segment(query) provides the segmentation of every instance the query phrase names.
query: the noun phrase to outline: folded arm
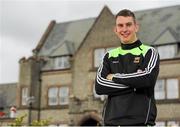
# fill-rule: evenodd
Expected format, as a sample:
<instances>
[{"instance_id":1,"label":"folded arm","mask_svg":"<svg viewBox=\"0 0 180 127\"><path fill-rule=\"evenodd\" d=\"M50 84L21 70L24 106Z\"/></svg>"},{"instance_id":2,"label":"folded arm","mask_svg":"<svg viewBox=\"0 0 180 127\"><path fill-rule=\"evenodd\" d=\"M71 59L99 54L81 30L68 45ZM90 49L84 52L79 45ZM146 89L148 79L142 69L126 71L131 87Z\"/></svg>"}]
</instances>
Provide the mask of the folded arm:
<instances>
[{"instance_id":1,"label":"folded arm","mask_svg":"<svg viewBox=\"0 0 180 127\"><path fill-rule=\"evenodd\" d=\"M144 62L145 66L144 70L133 73L127 74L113 74L112 79L115 83L124 84L125 84L130 87L135 88L141 88L150 87L155 84L159 71L159 55L157 51L153 48L150 48L146 55L145 54Z\"/></svg>"},{"instance_id":2,"label":"folded arm","mask_svg":"<svg viewBox=\"0 0 180 127\"><path fill-rule=\"evenodd\" d=\"M103 61L99 68L98 69L95 82L95 89L97 94L102 95L111 95L117 92L119 92L123 91L123 90L128 88L129 87L125 85L120 83L116 83L113 81L106 79L107 75L110 74L110 68L108 58L108 53L106 53L103 59Z\"/></svg>"}]
</instances>

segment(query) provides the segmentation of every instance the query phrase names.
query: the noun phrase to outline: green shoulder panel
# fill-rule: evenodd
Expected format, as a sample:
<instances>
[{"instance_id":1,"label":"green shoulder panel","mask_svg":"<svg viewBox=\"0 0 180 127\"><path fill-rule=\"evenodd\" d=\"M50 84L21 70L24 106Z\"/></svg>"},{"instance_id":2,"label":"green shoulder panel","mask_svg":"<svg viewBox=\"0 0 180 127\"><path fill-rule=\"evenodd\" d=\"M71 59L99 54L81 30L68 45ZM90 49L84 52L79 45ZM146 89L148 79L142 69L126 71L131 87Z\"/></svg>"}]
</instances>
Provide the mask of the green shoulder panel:
<instances>
[{"instance_id":1,"label":"green shoulder panel","mask_svg":"<svg viewBox=\"0 0 180 127\"><path fill-rule=\"evenodd\" d=\"M139 47L137 47L130 50L124 50L120 47L113 49L109 51L108 50L109 56L109 58L114 57L118 57L118 55L124 55L128 54L137 55L143 54L143 56L145 56L147 52L151 47L143 44Z\"/></svg>"}]
</instances>

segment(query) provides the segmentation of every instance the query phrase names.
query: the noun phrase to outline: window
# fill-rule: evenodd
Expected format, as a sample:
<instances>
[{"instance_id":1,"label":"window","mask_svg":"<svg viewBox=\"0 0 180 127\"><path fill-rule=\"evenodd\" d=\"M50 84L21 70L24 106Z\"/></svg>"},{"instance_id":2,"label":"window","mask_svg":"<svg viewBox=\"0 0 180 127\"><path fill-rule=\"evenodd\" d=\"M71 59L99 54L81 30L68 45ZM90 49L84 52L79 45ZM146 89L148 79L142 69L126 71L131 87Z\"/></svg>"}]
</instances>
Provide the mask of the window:
<instances>
[{"instance_id":1,"label":"window","mask_svg":"<svg viewBox=\"0 0 180 127\"><path fill-rule=\"evenodd\" d=\"M156 122L156 123L155 127L164 127L165 125L165 121L160 121Z\"/></svg>"},{"instance_id":2,"label":"window","mask_svg":"<svg viewBox=\"0 0 180 127\"><path fill-rule=\"evenodd\" d=\"M28 91L28 87L23 87L21 90L21 105L26 106L27 105Z\"/></svg>"},{"instance_id":3,"label":"window","mask_svg":"<svg viewBox=\"0 0 180 127\"><path fill-rule=\"evenodd\" d=\"M58 92L58 88L56 87L52 88L50 88L48 94L48 96L49 100L48 98L49 103L48 101L49 105L57 105L58 103L58 96L57 98Z\"/></svg>"},{"instance_id":4,"label":"window","mask_svg":"<svg viewBox=\"0 0 180 127\"><path fill-rule=\"evenodd\" d=\"M102 60L105 53L105 49L101 48L103 49L96 49L94 52L94 67L98 67L100 64Z\"/></svg>"},{"instance_id":5,"label":"window","mask_svg":"<svg viewBox=\"0 0 180 127\"><path fill-rule=\"evenodd\" d=\"M179 97L179 84L178 79L174 78L171 78L167 79L161 79L157 80L155 87L155 97L157 100L168 99L178 99Z\"/></svg>"},{"instance_id":6,"label":"window","mask_svg":"<svg viewBox=\"0 0 180 127\"><path fill-rule=\"evenodd\" d=\"M70 64L69 59L71 57L67 56L62 56L64 57L56 57L54 60L54 69L65 69L70 68Z\"/></svg>"},{"instance_id":7,"label":"window","mask_svg":"<svg viewBox=\"0 0 180 127\"><path fill-rule=\"evenodd\" d=\"M100 64L106 52L114 48L115 47L110 47L108 48L99 48L94 50L94 67L97 67L95 68L99 67Z\"/></svg>"},{"instance_id":8,"label":"window","mask_svg":"<svg viewBox=\"0 0 180 127\"><path fill-rule=\"evenodd\" d=\"M48 105L52 106L61 105L68 105L69 101L69 87L65 87L65 86L63 87L55 87L49 88L48 93Z\"/></svg>"},{"instance_id":9,"label":"window","mask_svg":"<svg viewBox=\"0 0 180 127\"><path fill-rule=\"evenodd\" d=\"M155 87L155 98L158 99L165 99L165 80L164 80L160 79L162 80L157 80Z\"/></svg>"},{"instance_id":10,"label":"window","mask_svg":"<svg viewBox=\"0 0 180 127\"><path fill-rule=\"evenodd\" d=\"M155 127L166 127L164 126L171 127L179 127L180 123L179 121L170 121L172 120L168 121L169 120L165 121L167 120L163 121L157 121Z\"/></svg>"},{"instance_id":11,"label":"window","mask_svg":"<svg viewBox=\"0 0 180 127\"><path fill-rule=\"evenodd\" d=\"M177 53L178 49L178 48L177 44L172 44L174 45L168 45L158 46L157 49L159 53L160 57L160 59L165 59L174 58Z\"/></svg>"},{"instance_id":12,"label":"window","mask_svg":"<svg viewBox=\"0 0 180 127\"><path fill-rule=\"evenodd\" d=\"M170 127L179 127L179 125L180 125L178 121L167 121L167 126Z\"/></svg>"},{"instance_id":13,"label":"window","mask_svg":"<svg viewBox=\"0 0 180 127\"><path fill-rule=\"evenodd\" d=\"M170 99L178 98L179 96L179 90L178 92L179 89L178 84L178 80L176 79L167 79L167 98Z\"/></svg>"},{"instance_id":14,"label":"window","mask_svg":"<svg viewBox=\"0 0 180 127\"><path fill-rule=\"evenodd\" d=\"M62 105L67 105L69 102L69 98L68 94L69 96L69 91L68 87L62 87L60 88L59 97L59 103Z\"/></svg>"}]
</instances>

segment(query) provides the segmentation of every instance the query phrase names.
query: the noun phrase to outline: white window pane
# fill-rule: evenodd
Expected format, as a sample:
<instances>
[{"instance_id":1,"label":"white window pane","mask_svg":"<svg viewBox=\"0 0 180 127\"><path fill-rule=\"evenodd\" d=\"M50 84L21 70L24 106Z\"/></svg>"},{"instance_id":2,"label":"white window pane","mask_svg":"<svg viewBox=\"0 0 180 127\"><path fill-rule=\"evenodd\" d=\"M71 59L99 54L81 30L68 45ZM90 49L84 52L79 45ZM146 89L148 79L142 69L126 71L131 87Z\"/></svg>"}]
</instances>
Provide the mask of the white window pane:
<instances>
[{"instance_id":1,"label":"white window pane","mask_svg":"<svg viewBox=\"0 0 180 127\"><path fill-rule=\"evenodd\" d=\"M177 53L178 47L177 49L177 44L173 45L169 45L161 46L157 47L158 53L159 51L160 59L174 58Z\"/></svg>"},{"instance_id":2,"label":"white window pane","mask_svg":"<svg viewBox=\"0 0 180 127\"><path fill-rule=\"evenodd\" d=\"M167 124L168 127L179 127L179 122L175 121L168 121Z\"/></svg>"},{"instance_id":3,"label":"white window pane","mask_svg":"<svg viewBox=\"0 0 180 127\"><path fill-rule=\"evenodd\" d=\"M61 87L60 90L59 95L59 99L60 105L67 105L69 102L69 87Z\"/></svg>"},{"instance_id":4,"label":"white window pane","mask_svg":"<svg viewBox=\"0 0 180 127\"><path fill-rule=\"evenodd\" d=\"M159 100L160 99L165 99L165 80L157 80L155 87L155 99Z\"/></svg>"},{"instance_id":5,"label":"white window pane","mask_svg":"<svg viewBox=\"0 0 180 127\"><path fill-rule=\"evenodd\" d=\"M50 98L49 99L49 105L57 105L58 104L58 100L57 97L52 97Z\"/></svg>"},{"instance_id":6,"label":"white window pane","mask_svg":"<svg viewBox=\"0 0 180 127\"><path fill-rule=\"evenodd\" d=\"M105 49L101 48L102 49L95 49L94 54L94 67L99 67L99 66L102 61L103 57L105 54Z\"/></svg>"},{"instance_id":7,"label":"white window pane","mask_svg":"<svg viewBox=\"0 0 180 127\"><path fill-rule=\"evenodd\" d=\"M54 68L57 69L65 69L70 67L69 56L65 56L63 57L59 57L55 58L54 64Z\"/></svg>"},{"instance_id":8,"label":"white window pane","mask_svg":"<svg viewBox=\"0 0 180 127\"><path fill-rule=\"evenodd\" d=\"M48 92L48 97L57 97L58 92L58 88L56 87L52 87L54 88L50 88Z\"/></svg>"},{"instance_id":9,"label":"white window pane","mask_svg":"<svg viewBox=\"0 0 180 127\"><path fill-rule=\"evenodd\" d=\"M175 99L179 97L179 92L178 83L178 79L168 79L167 82L167 98L170 99Z\"/></svg>"},{"instance_id":10,"label":"white window pane","mask_svg":"<svg viewBox=\"0 0 180 127\"><path fill-rule=\"evenodd\" d=\"M22 94L22 103L20 104L24 105L27 105L27 101L28 93L28 89L29 88L26 87L22 88L22 92L21 90Z\"/></svg>"},{"instance_id":11,"label":"white window pane","mask_svg":"<svg viewBox=\"0 0 180 127\"><path fill-rule=\"evenodd\" d=\"M69 60L70 62L70 57L66 57L62 58L64 59L64 66L65 68L69 68L70 67L70 63Z\"/></svg>"},{"instance_id":12,"label":"white window pane","mask_svg":"<svg viewBox=\"0 0 180 127\"><path fill-rule=\"evenodd\" d=\"M58 88L56 87L52 87L54 88L50 88L48 91L48 104L51 105L57 105L58 103L58 95L57 97L58 93Z\"/></svg>"},{"instance_id":13,"label":"white window pane","mask_svg":"<svg viewBox=\"0 0 180 127\"><path fill-rule=\"evenodd\" d=\"M160 121L156 122L156 123L155 127L164 127L165 126L165 122L163 121Z\"/></svg>"}]
</instances>

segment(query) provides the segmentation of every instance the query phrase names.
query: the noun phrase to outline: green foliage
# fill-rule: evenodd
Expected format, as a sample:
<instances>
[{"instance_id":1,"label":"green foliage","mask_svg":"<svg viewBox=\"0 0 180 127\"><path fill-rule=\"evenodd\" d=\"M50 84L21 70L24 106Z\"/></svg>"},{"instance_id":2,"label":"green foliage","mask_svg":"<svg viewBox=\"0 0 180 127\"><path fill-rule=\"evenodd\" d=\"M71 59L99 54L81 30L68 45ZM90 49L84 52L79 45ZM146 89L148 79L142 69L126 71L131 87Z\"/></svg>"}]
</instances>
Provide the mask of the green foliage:
<instances>
[{"instance_id":1,"label":"green foliage","mask_svg":"<svg viewBox=\"0 0 180 127\"><path fill-rule=\"evenodd\" d=\"M48 126L50 122L50 119L46 120L38 120L40 121L36 120L32 121L31 126Z\"/></svg>"},{"instance_id":2,"label":"green foliage","mask_svg":"<svg viewBox=\"0 0 180 127\"><path fill-rule=\"evenodd\" d=\"M46 120L38 120L40 121L36 120L33 120L31 124L29 125L32 126L48 126L50 122L51 118L50 118ZM26 116L27 118L27 114L24 115L16 118L13 123L8 126L23 126L23 121Z\"/></svg>"},{"instance_id":3,"label":"green foliage","mask_svg":"<svg viewBox=\"0 0 180 127\"><path fill-rule=\"evenodd\" d=\"M27 115L27 114L24 115L16 118L13 123L8 126L22 126L22 123L24 119Z\"/></svg>"}]
</instances>

